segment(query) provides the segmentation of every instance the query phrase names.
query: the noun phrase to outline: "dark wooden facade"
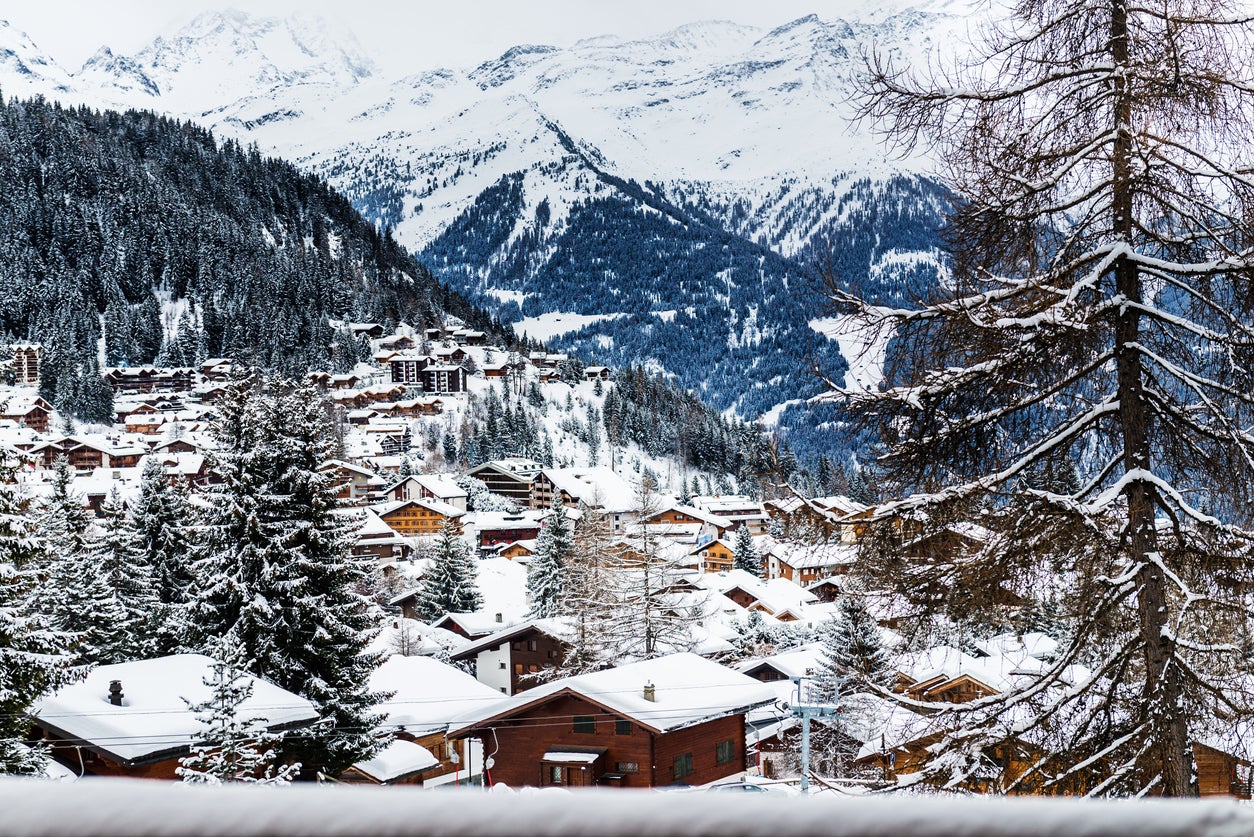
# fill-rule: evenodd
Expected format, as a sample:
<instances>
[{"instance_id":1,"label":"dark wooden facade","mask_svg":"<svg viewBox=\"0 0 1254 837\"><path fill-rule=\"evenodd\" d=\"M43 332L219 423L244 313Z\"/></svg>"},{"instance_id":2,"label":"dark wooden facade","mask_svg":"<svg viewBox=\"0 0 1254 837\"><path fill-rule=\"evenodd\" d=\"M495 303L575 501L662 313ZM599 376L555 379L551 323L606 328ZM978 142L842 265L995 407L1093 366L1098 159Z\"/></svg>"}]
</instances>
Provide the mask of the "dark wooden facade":
<instances>
[{"instance_id":1,"label":"dark wooden facade","mask_svg":"<svg viewBox=\"0 0 1254 837\"><path fill-rule=\"evenodd\" d=\"M522 707L513 715L486 720L476 728L456 733L461 737L472 735L482 738L487 749L497 748L490 780L515 786L624 787L647 788L677 784L701 785L745 770L745 715L733 714L671 732L658 732L630 718L613 713L596 702L565 689L544 700ZM573 761L556 754L587 753L591 761ZM553 724L554 717L564 722Z\"/></svg>"}]
</instances>

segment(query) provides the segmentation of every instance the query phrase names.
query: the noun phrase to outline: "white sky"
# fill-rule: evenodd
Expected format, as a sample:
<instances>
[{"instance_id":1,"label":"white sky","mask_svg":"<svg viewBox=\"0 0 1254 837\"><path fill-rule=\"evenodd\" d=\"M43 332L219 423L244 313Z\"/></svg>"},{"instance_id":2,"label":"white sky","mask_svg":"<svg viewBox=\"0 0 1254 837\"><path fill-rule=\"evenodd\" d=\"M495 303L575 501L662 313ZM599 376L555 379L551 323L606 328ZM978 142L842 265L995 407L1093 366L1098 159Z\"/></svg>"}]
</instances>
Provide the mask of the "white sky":
<instances>
[{"instance_id":1,"label":"white sky","mask_svg":"<svg viewBox=\"0 0 1254 837\"><path fill-rule=\"evenodd\" d=\"M283 17L298 12L316 14L349 28L386 74L443 66L471 66L521 43L548 43L563 47L583 38L607 33L629 37L655 34L685 23L706 19L723 19L770 28L817 11L823 17L838 17L842 8L874 4L877 0L408 0L247 0L216 2L205 0L26 0L21 3L7 3L0 13L67 70L74 73L101 44L125 54L135 52L155 36L171 32L202 11L235 7L254 15Z\"/></svg>"}]
</instances>

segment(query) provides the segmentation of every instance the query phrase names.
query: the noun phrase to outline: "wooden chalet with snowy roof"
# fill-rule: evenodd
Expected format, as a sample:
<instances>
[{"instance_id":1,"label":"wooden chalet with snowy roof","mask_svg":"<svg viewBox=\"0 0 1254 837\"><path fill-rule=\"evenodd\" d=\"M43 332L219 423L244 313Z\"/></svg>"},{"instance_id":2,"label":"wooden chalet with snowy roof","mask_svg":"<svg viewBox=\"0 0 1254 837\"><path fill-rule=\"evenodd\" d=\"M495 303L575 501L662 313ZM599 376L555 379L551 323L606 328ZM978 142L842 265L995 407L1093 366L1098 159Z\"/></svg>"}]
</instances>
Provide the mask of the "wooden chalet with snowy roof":
<instances>
[{"instance_id":1,"label":"wooden chalet with snowy roof","mask_svg":"<svg viewBox=\"0 0 1254 837\"><path fill-rule=\"evenodd\" d=\"M521 507L528 507L531 502L533 480L542 470L542 466L533 460L515 457L488 461L468 470L467 475L483 482L491 493L497 494L513 500Z\"/></svg>"},{"instance_id":2,"label":"wooden chalet with snowy roof","mask_svg":"<svg viewBox=\"0 0 1254 837\"><path fill-rule=\"evenodd\" d=\"M481 683L468 674L430 656L391 656L371 674L368 684L369 691L392 695L376 708L386 715L385 728L393 737L386 748L373 758L356 764L339 777L340 781L386 785L415 785L432 786L473 781L482 775L484 760L482 746L477 739L448 740L445 735L450 717L459 716L500 701L500 692Z\"/></svg>"},{"instance_id":3,"label":"wooden chalet with snowy roof","mask_svg":"<svg viewBox=\"0 0 1254 837\"><path fill-rule=\"evenodd\" d=\"M481 638L459 649L449 657L453 661L475 661L478 680L498 693L512 695L537 685L541 673L560 667L571 647L567 639L571 629L563 619L532 619Z\"/></svg>"},{"instance_id":4,"label":"wooden chalet with snowy roof","mask_svg":"<svg viewBox=\"0 0 1254 837\"><path fill-rule=\"evenodd\" d=\"M681 653L554 681L529 689L473 714L450 729L449 738L478 737L493 749L492 780L514 786L569 787L624 787L647 788L678 784L702 785L745 770L746 712L776 700L774 688L692 653Z\"/></svg>"},{"instance_id":5,"label":"wooden chalet with snowy roof","mask_svg":"<svg viewBox=\"0 0 1254 837\"><path fill-rule=\"evenodd\" d=\"M456 535L461 533L461 519L464 514L460 509L431 499L421 498L414 500L405 500L375 505L372 509L384 523L394 530L404 535L434 535L441 532L447 521Z\"/></svg>"},{"instance_id":6,"label":"wooden chalet with snowy roof","mask_svg":"<svg viewBox=\"0 0 1254 837\"><path fill-rule=\"evenodd\" d=\"M213 660L200 654L182 654L154 659L98 666L81 679L40 700L33 708L35 734L49 749L51 757L80 775L175 779L180 758L189 754L194 741L205 727L189 706L207 701L211 691L204 681L210 676ZM265 718L262 728L274 732L307 726L319 720L319 712L309 701L260 678L249 676L253 694L239 706L239 720Z\"/></svg>"},{"instance_id":7,"label":"wooden chalet with snowy roof","mask_svg":"<svg viewBox=\"0 0 1254 837\"><path fill-rule=\"evenodd\" d=\"M690 553L699 560L700 571L704 573L729 572L734 567L735 559L733 546L724 539L717 539L694 548Z\"/></svg>"},{"instance_id":8,"label":"wooden chalet with snowy roof","mask_svg":"<svg viewBox=\"0 0 1254 837\"><path fill-rule=\"evenodd\" d=\"M7 420L39 433L44 433L48 431L53 413L53 408L42 396L28 396L22 394L13 396L0 403L0 420Z\"/></svg>"}]
</instances>

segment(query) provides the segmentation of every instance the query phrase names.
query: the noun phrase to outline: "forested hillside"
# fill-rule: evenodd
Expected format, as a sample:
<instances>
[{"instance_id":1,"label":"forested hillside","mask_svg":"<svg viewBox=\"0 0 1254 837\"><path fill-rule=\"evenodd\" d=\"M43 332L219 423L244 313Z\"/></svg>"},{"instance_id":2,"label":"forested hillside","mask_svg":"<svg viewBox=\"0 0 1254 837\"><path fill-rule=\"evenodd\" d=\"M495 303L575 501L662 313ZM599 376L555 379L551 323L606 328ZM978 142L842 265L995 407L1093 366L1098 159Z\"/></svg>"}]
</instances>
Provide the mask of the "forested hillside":
<instances>
[{"instance_id":1,"label":"forested hillside","mask_svg":"<svg viewBox=\"0 0 1254 837\"><path fill-rule=\"evenodd\" d=\"M363 220L348 202L317 177L230 141L219 143L202 127L144 112L122 113L61 106L38 99L0 104L0 299L0 338L40 341L46 350L42 387L57 403L79 413L100 365L191 364L206 356L229 355L289 374L327 365L335 335L328 320L406 321L421 327L448 313L504 338L497 322L443 286L390 238Z\"/></svg>"}]
</instances>

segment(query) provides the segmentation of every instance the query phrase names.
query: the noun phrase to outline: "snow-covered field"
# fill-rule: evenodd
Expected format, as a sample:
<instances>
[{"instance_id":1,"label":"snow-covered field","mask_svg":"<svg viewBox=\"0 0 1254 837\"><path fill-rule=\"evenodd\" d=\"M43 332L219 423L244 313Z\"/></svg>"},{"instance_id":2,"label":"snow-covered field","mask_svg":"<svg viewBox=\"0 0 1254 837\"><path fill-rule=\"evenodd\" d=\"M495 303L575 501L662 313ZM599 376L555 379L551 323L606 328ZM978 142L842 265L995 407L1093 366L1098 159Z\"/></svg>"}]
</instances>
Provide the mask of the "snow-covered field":
<instances>
[{"instance_id":1,"label":"snow-covered field","mask_svg":"<svg viewBox=\"0 0 1254 837\"><path fill-rule=\"evenodd\" d=\"M850 365L844 379L845 389L869 391L877 387L884 378L884 366L887 348L892 336L892 329L862 325L851 315L837 317L821 318L810 321L810 327L827 337L838 342L841 353Z\"/></svg>"},{"instance_id":2,"label":"snow-covered field","mask_svg":"<svg viewBox=\"0 0 1254 837\"><path fill-rule=\"evenodd\" d=\"M581 329L590 324L625 316L619 313L586 315L568 312L550 312L539 316L526 318L513 324L514 331L520 335L543 341Z\"/></svg>"}]
</instances>

